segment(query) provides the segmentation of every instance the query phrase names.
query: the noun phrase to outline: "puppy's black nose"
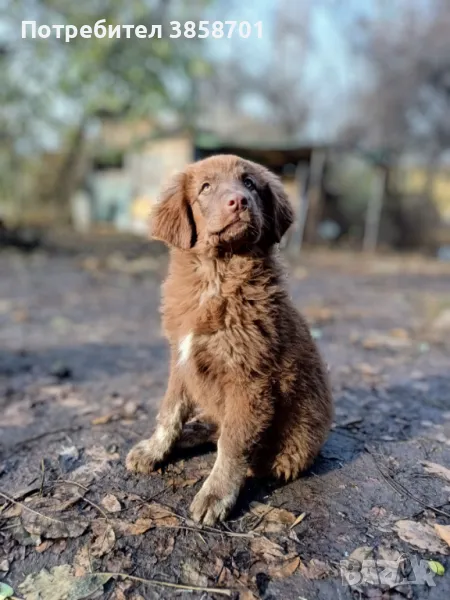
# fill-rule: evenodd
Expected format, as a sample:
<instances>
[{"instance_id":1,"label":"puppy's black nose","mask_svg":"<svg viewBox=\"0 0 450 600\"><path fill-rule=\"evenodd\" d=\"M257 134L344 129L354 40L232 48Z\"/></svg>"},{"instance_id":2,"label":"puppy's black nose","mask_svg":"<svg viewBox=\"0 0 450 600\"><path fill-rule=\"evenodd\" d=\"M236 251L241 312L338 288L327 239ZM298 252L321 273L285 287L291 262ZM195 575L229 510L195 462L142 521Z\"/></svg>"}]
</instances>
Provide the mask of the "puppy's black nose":
<instances>
[{"instance_id":1,"label":"puppy's black nose","mask_svg":"<svg viewBox=\"0 0 450 600\"><path fill-rule=\"evenodd\" d=\"M226 208L228 212L233 213L239 212L247 207L247 198L242 195L233 195L227 199L226 204Z\"/></svg>"}]
</instances>

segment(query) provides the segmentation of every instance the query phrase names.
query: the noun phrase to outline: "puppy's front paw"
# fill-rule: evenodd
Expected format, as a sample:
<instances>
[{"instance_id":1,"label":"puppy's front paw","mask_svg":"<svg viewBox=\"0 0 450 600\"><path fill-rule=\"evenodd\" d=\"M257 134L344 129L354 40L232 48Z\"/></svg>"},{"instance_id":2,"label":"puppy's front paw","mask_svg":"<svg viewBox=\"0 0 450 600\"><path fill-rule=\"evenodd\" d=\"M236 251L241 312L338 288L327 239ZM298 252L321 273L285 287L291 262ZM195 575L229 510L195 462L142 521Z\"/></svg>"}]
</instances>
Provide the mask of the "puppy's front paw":
<instances>
[{"instance_id":1,"label":"puppy's front paw","mask_svg":"<svg viewBox=\"0 0 450 600\"><path fill-rule=\"evenodd\" d=\"M126 466L128 470L145 474L147 474L153 471L156 465L164 459L164 455L152 438L148 440L144 440L135 445L128 454L126 460Z\"/></svg>"},{"instance_id":2,"label":"puppy's front paw","mask_svg":"<svg viewBox=\"0 0 450 600\"><path fill-rule=\"evenodd\" d=\"M221 492L220 487L223 491L223 486L216 486L211 482L208 479L195 497L190 507L191 513L194 520L205 525L213 525L218 521L224 521L227 516L235 504L239 490L231 490L227 493Z\"/></svg>"}]
</instances>

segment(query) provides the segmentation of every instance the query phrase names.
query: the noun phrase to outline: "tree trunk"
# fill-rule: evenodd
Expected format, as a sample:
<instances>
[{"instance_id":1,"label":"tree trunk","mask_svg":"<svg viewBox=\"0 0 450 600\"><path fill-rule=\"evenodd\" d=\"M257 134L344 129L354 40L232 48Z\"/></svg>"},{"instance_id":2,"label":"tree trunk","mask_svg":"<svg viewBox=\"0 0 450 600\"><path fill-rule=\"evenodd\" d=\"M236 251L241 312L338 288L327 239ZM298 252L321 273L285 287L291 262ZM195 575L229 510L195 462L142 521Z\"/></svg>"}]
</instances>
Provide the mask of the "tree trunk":
<instances>
[{"instance_id":1,"label":"tree trunk","mask_svg":"<svg viewBox=\"0 0 450 600\"><path fill-rule=\"evenodd\" d=\"M305 241L312 244L316 243L317 237L317 230L322 214L323 205L322 198L322 182L326 159L326 152L323 150L314 150L311 157L309 182L307 194L307 209L308 213L306 217L305 230Z\"/></svg>"},{"instance_id":2,"label":"tree trunk","mask_svg":"<svg viewBox=\"0 0 450 600\"><path fill-rule=\"evenodd\" d=\"M52 195L52 199L58 207L61 207L63 216L69 216L70 198L75 190L79 180L81 159L85 138L87 119L83 117L74 132L56 178Z\"/></svg>"},{"instance_id":3,"label":"tree trunk","mask_svg":"<svg viewBox=\"0 0 450 600\"><path fill-rule=\"evenodd\" d=\"M363 245L363 250L367 252L375 252L378 244L379 233L381 217L383 206L388 175L387 169L377 169L374 179L372 195L368 204L366 216Z\"/></svg>"}]
</instances>

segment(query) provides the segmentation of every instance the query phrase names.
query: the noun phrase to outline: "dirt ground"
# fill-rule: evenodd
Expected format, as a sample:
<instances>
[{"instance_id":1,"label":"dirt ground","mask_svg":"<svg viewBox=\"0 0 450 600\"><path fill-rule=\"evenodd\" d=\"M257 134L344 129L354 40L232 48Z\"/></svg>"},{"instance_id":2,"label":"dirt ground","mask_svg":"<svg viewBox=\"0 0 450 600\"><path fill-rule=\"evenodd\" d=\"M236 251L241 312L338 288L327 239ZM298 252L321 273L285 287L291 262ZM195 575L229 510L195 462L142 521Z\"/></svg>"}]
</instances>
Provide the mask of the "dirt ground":
<instances>
[{"instance_id":1,"label":"dirt ground","mask_svg":"<svg viewBox=\"0 0 450 600\"><path fill-rule=\"evenodd\" d=\"M161 333L158 310L161 282L168 259L158 246L112 242L97 246L78 240L74 243L24 254L6 250L0 253L0 597L53 600L95 597L113 599L172 598L189 594L194 598L220 598L306 600L365 598L413 598L443 600L450 596L450 509L450 266L412 257L370 259L333 252L308 253L289 265L291 291L296 304L305 313L329 365L336 404L335 425L327 443L311 471L289 485L249 481L238 506L225 525L201 530L189 520L188 506L214 462L214 449L204 449L191 456L177 456L166 468L150 477L131 476L123 466L127 450L150 431L167 378L168 347Z\"/></svg>"}]
</instances>

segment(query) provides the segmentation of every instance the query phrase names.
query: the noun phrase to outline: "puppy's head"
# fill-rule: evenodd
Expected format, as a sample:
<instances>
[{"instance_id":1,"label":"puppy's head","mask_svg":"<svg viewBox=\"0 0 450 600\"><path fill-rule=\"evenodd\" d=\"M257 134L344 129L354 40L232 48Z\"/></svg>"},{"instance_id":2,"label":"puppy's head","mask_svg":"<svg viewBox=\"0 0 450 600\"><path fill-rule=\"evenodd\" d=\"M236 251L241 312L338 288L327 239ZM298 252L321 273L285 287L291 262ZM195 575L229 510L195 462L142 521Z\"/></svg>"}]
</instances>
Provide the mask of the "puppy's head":
<instances>
[{"instance_id":1,"label":"puppy's head","mask_svg":"<svg viewBox=\"0 0 450 600\"><path fill-rule=\"evenodd\" d=\"M190 165L173 179L164 191L151 219L151 236L170 245L186 250L192 249L199 252L211 249L237 252L243 248L256 247L265 251L279 241L293 221L293 212L280 180L273 174L261 165L230 155L218 155Z\"/></svg>"}]
</instances>

